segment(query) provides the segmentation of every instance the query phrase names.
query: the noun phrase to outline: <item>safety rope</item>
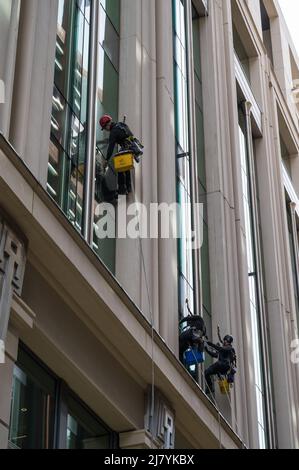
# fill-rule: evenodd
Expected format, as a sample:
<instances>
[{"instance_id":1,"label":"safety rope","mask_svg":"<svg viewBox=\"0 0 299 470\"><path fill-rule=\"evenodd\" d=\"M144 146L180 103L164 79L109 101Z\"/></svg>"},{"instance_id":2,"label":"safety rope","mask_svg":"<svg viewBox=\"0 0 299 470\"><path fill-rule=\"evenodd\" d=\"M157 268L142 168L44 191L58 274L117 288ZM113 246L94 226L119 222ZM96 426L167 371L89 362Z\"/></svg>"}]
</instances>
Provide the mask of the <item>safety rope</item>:
<instances>
[{"instance_id":1,"label":"safety rope","mask_svg":"<svg viewBox=\"0 0 299 470\"><path fill-rule=\"evenodd\" d=\"M209 398L211 402L213 402L214 405L217 411L218 418L219 434L219 448L222 449L222 443L221 424L221 415L220 408L213 394L211 389L206 381L203 370L199 367L199 363L195 354L193 348L191 348L196 364L197 370L201 370L202 377L203 379L203 383L204 385L209 391L210 396L213 397L213 401Z\"/></svg>"},{"instance_id":2,"label":"safety rope","mask_svg":"<svg viewBox=\"0 0 299 470\"><path fill-rule=\"evenodd\" d=\"M142 240L140 235L141 227L139 213L137 209L137 217L139 229L139 236L138 236L140 252L142 263L142 267L144 275L147 294L151 326L151 345L152 349L151 354L151 400L150 421L150 425L151 443L153 449L154 447L154 420L155 398L155 375L154 352L154 319L148 281L145 262L144 254L142 244ZM132 193L135 204L138 202L136 196L135 188L133 179L131 173L131 183Z\"/></svg>"}]
</instances>

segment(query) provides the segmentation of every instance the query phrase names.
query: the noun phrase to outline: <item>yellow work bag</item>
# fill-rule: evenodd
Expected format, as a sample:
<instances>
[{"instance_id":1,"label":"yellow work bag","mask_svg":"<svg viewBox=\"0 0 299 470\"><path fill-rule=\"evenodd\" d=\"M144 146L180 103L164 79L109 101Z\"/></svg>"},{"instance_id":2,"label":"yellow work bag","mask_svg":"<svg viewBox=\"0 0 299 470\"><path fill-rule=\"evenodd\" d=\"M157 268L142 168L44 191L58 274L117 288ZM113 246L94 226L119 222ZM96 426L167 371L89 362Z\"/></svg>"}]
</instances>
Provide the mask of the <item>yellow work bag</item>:
<instances>
[{"instance_id":1,"label":"yellow work bag","mask_svg":"<svg viewBox=\"0 0 299 470\"><path fill-rule=\"evenodd\" d=\"M130 152L126 151L116 154L113 158L115 172L120 173L129 171L133 169L134 167L134 155Z\"/></svg>"},{"instance_id":2,"label":"yellow work bag","mask_svg":"<svg viewBox=\"0 0 299 470\"><path fill-rule=\"evenodd\" d=\"M218 381L218 382L221 394L225 395L230 393L230 385L227 380L226 378L224 379Z\"/></svg>"}]
</instances>

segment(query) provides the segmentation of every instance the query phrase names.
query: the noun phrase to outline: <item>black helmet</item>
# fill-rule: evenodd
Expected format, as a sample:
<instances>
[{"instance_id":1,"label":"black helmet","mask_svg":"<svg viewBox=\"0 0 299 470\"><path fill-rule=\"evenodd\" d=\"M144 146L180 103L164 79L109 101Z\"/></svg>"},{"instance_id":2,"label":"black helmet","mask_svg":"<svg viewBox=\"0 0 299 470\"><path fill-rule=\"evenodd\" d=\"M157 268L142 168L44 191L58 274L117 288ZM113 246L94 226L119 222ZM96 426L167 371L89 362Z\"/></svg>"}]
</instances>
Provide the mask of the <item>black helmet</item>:
<instances>
[{"instance_id":1,"label":"black helmet","mask_svg":"<svg viewBox=\"0 0 299 470\"><path fill-rule=\"evenodd\" d=\"M228 342L230 344L234 343L233 342L233 337L229 335L227 335L224 337L224 341Z\"/></svg>"}]
</instances>

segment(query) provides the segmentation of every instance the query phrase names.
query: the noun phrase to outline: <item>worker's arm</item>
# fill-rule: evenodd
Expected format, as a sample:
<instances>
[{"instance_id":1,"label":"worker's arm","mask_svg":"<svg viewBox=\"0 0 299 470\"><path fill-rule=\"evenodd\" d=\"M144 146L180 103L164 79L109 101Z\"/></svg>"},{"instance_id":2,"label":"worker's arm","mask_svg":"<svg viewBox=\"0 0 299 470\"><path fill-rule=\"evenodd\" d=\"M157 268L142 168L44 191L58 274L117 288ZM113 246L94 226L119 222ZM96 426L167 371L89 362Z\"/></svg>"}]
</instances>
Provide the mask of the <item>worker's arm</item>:
<instances>
[{"instance_id":1,"label":"worker's arm","mask_svg":"<svg viewBox=\"0 0 299 470\"><path fill-rule=\"evenodd\" d=\"M113 129L110 134L109 143L109 144L106 156L106 160L109 161L113 154L115 146L117 143L117 131L116 133Z\"/></svg>"},{"instance_id":2,"label":"worker's arm","mask_svg":"<svg viewBox=\"0 0 299 470\"><path fill-rule=\"evenodd\" d=\"M214 343L207 341L208 346L209 346L218 352L220 351L222 347L218 345L215 345Z\"/></svg>"},{"instance_id":3,"label":"worker's arm","mask_svg":"<svg viewBox=\"0 0 299 470\"><path fill-rule=\"evenodd\" d=\"M210 346L206 346L205 344L205 350L210 356L214 358L218 358L218 354L215 350L211 349L210 344L213 344L208 342L206 343Z\"/></svg>"}]
</instances>

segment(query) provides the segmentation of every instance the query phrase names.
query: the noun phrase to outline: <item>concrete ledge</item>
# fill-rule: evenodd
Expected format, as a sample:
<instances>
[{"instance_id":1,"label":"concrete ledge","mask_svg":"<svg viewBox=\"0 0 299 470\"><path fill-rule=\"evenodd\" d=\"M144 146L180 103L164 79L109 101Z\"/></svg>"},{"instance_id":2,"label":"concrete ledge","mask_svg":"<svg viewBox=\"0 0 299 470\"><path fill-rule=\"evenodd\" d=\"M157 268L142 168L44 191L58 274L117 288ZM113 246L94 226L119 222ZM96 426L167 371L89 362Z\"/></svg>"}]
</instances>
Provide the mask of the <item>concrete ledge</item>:
<instances>
[{"instance_id":1,"label":"concrete ledge","mask_svg":"<svg viewBox=\"0 0 299 470\"><path fill-rule=\"evenodd\" d=\"M157 449L158 447L152 442L151 435L145 430L139 430L135 431L123 433L119 435L120 441L120 448L124 450L135 449Z\"/></svg>"},{"instance_id":2,"label":"concrete ledge","mask_svg":"<svg viewBox=\"0 0 299 470\"><path fill-rule=\"evenodd\" d=\"M21 331L23 328L28 328L32 329L33 327L36 316L34 312L30 308L18 295L14 294L12 304L10 321L14 327Z\"/></svg>"}]
</instances>

